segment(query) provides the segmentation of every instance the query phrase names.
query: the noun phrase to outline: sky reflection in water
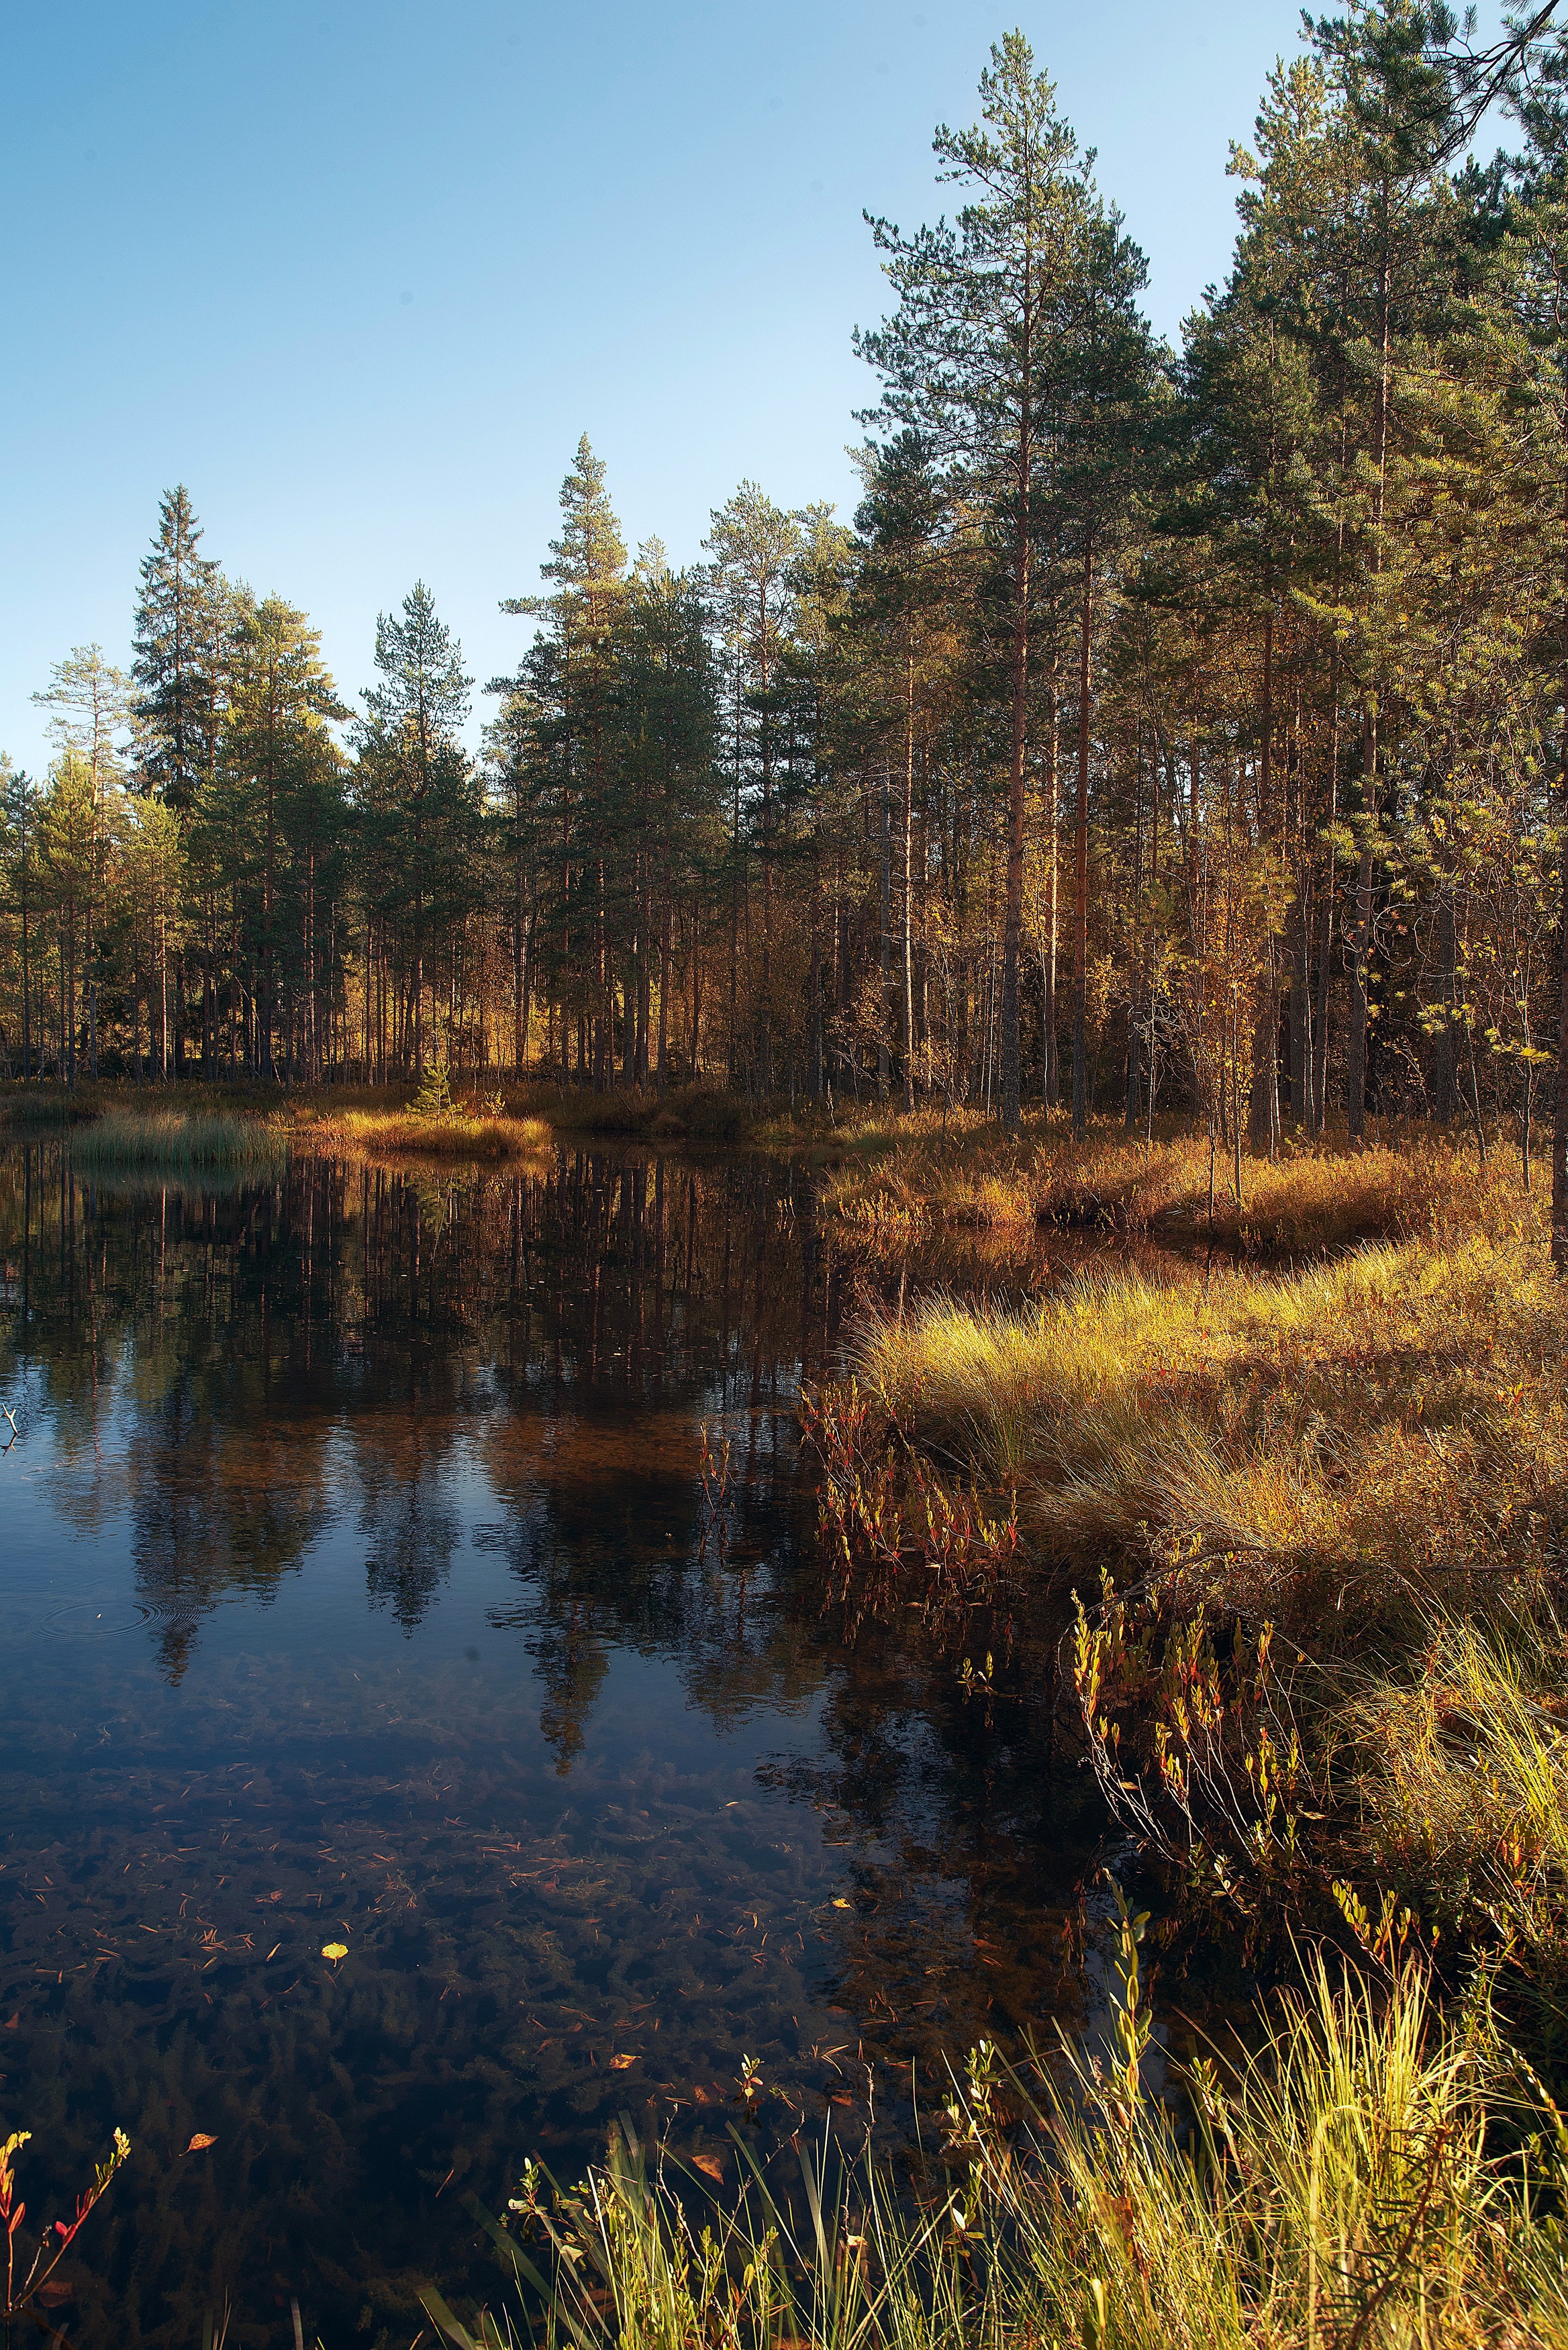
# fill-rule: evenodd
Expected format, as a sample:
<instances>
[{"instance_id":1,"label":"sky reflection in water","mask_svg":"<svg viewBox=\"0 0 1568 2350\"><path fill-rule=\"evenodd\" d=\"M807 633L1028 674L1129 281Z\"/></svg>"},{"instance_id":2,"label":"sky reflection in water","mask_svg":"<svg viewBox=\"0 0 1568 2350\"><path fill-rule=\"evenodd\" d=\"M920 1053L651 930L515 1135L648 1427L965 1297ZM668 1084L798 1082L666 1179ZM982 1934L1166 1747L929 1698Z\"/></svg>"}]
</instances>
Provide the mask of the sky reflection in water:
<instances>
[{"instance_id":1,"label":"sky reflection in water","mask_svg":"<svg viewBox=\"0 0 1568 2350\"><path fill-rule=\"evenodd\" d=\"M289 2295L333 2344L408 2341L411 2280L482 2277L462 2194L501 2199L530 2149L567 2169L596 2149L616 2112L653 2106L686 2147L722 2151L742 2051L811 2116L859 2058L904 2062L1047 2012L1055 1995L1055 1925L1100 1826L1083 1780L1052 1767L1025 1645L1015 1700L978 1708L916 1634L875 1630L848 1649L820 1606L810 1485L794 1459L794 1385L836 1358L851 1278L820 1237L805 1174L763 1162L563 1153L525 1172L431 1180L302 1160L281 1185L205 1193L77 1183L57 1141L0 1157L0 1390L22 1432L0 1467L0 1616L8 1659L0 1799L0 2120L35 2130L23 2175L35 2218L56 2208L119 2121L137 2142L133 2165L85 2241L67 2330L82 2347L196 2345L204 2312L233 2297L236 2345L291 2340ZM726 1542L704 1538L702 1423L732 1448Z\"/></svg>"}]
</instances>

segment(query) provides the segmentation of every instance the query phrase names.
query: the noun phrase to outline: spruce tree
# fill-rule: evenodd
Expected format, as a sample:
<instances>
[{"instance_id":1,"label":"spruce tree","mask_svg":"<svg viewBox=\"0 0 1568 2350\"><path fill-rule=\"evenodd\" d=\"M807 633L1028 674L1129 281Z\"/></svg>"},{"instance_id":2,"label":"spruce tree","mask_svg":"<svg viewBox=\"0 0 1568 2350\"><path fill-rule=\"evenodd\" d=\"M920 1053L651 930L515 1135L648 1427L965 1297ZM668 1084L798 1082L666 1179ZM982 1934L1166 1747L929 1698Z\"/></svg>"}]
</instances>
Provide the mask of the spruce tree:
<instances>
[{"instance_id":1,"label":"spruce tree","mask_svg":"<svg viewBox=\"0 0 1568 2350\"><path fill-rule=\"evenodd\" d=\"M451 889L452 857L460 858L475 809L472 776L459 733L468 714L472 680L463 671L462 646L438 617L431 590L420 580L404 600L400 617L383 612L378 619L374 660L382 682L363 691L366 713L359 726L360 760L378 799L394 870L408 905L410 948L407 1050L416 1076L423 1074L425 1045L424 996L429 914Z\"/></svg>"},{"instance_id":2,"label":"spruce tree","mask_svg":"<svg viewBox=\"0 0 1568 2350\"><path fill-rule=\"evenodd\" d=\"M202 753L210 739L212 708L219 691L212 657L213 614L222 581L217 563L198 552L202 533L183 484L162 496L152 549L140 566L140 588L135 612L133 680L139 691L133 711L139 725L138 768L143 788L155 791L178 811L192 806L203 772Z\"/></svg>"},{"instance_id":3,"label":"spruce tree","mask_svg":"<svg viewBox=\"0 0 1568 2350\"><path fill-rule=\"evenodd\" d=\"M606 487L606 468L583 435L559 495L564 525L541 570L553 593L505 599L502 610L543 623L519 670L516 685L534 705L533 754L543 769L536 797L552 814L546 961L556 974L561 1014L561 1056L566 1065L567 1021L577 1023L579 1075L590 1060L596 1088L607 1081L610 1059L610 952L607 859L618 818L618 792L614 753L617 728L618 631L628 587L625 543Z\"/></svg>"}]
</instances>

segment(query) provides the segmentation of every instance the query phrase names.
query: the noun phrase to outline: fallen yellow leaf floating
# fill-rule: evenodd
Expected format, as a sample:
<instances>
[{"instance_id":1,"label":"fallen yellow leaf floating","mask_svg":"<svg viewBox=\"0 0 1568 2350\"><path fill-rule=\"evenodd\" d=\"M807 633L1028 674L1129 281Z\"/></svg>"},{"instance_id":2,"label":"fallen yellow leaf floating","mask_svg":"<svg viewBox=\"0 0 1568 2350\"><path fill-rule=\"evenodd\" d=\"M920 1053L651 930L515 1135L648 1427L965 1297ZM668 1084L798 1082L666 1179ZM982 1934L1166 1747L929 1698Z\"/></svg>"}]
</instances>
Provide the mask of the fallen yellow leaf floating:
<instances>
[{"instance_id":1,"label":"fallen yellow leaf floating","mask_svg":"<svg viewBox=\"0 0 1568 2350\"><path fill-rule=\"evenodd\" d=\"M336 1963L348 1955L348 1946L340 1942L332 1942L322 1947L321 1955Z\"/></svg>"},{"instance_id":2,"label":"fallen yellow leaf floating","mask_svg":"<svg viewBox=\"0 0 1568 2350\"><path fill-rule=\"evenodd\" d=\"M629 2068L637 2060L635 2054L616 2054L611 2060L611 2069L623 2070Z\"/></svg>"},{"instance_id":3,"label":"fallen yellow leaf floating","mask_svg":"<svg viewBox=\"0 0 1568 2350\"><path fill-rule=\"evenodd\" d=\"M193 2134L186 2150L187 2154L206 2149L217 2142L215 2134L199 2133Z\"/></svg>"},{"instance_id":4,"label":"fallen yellow leaf floating","mask_svg":"<svg viewBox=\"0 0 1568 2350\"><path fill-rule=\"evenodd\" d=\"M847 1909L852 1906L849 1900L841 1897L835 1897L832 1906L841 1909Z\"/></svg>"}]
</instances>

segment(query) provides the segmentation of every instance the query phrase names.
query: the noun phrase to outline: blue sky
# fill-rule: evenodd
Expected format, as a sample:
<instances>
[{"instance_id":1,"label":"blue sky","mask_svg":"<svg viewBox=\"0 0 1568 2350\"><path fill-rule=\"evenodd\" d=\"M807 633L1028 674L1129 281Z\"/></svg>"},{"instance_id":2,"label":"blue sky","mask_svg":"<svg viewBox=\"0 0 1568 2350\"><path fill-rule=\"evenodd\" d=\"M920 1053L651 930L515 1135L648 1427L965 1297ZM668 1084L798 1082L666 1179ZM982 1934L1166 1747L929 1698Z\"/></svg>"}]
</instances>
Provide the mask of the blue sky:
<instances>
[{"instance_id":1,"label":"blue sky","mask_svg":"<svg viewBox=\"0 0 1568 2350\"><path fill-rule=\"evenodd\" d=\"M47 752L32 693L71 645L95 639L126 663L137 571L163 488L182 478L226 569L309 610L346 695L369 681L375 616L425 577L481 681L515 661L525 625L497 613L497 599L535 588L562 475L583 430L603 457L629 544L657 532L678 561L696 558L710 511L748 475L784 504L854 498L845 448L872 381L850 353L850 330L885 307L862 206L912 225L952 200L932 182L931 128L971 120L989 42L1019 21L1151 264L1150 314L1168 333L1228 264L1234 225L1226 141L1248 135L1268 67L1297 44L1296 0L1121 0L1117 6L966 0L797 0L791 7L555 0L313 0L8 1L0 195L7 225L0 490L0 744L36 769Z\"/></svg>"}]
</instances>

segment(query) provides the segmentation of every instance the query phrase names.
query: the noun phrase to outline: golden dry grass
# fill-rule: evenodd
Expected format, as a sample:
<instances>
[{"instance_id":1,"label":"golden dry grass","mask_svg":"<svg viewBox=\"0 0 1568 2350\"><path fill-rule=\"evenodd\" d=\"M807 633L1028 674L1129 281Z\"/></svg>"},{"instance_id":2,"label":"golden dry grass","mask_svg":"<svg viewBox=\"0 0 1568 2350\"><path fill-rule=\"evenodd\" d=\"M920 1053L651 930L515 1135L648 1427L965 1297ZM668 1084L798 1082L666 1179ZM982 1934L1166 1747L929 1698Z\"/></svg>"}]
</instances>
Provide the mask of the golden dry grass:
<instances>
[{"instance_id":1,"label":"golden dry grass","mask_svg":"<svg viewBox=\"0 0 1568 2350\"><path fill-rule=\"evenodd\" d=\"M1528 1209L1516 1156L1500 1145L1481 1169L1473 1143L1411 1123L1352 1151L1339 1139L1286 1144L1275 1159L1244 1154L1241 1201L1234 1199L1229 1154L1215 1154L1213 1226L1208 1213L1210 1158L1209 1138L1168 1123L1149 1144L1105 1121L1080 1145L1036 1117L1012 1139L976 1117L942 1127L925 1113L911 1120L837 1130L849 1155L826 1179L824 1204L849 1224L895 1239L913 1240L948 1226L978 1226L1019 1237L1042 1224L1075 1223L1158 1236L1208 1238L1261 1252L1310 1253L1362 1240L1450 1232L1478 1223L1497 1230Z\"/></svg>"},{"instance_id":2,"label":"golden dry grass","mask_svg":"<svg viewBox=\"0 0 1568 2350\"><path fill-rule=\"evenodd\" d=\"M332 1155L387 1159L497 1160L534 1158L551 1148L553 1132L545 1119L503 1113L456 1111L440 1118L423 1117L413 1107L321 1108L304 1103L275 1111L267 1122L299 1149Z\"/></svg>"},{"instance_id":3,"label":"golden dry grass","mask_svg":"<svg viewBox=\"0 0 1568 2350\"><path fill-rule=\"evenodd\" d=\"M1529 1571L1554 1555L1568 1516L1568 1414L1563 1396L1568 1308L1533 1222L1507 1232L1372 1248L1285 1276L1110 1274L1011 1314L940 1298L863 1335L857 1375L911 1441L992 1486L1017 1490L1021 1526L1042 1561L1201 1580L1220 1605L1282 1607L1304 1575L1348 1622L1402 1593L1459 1596L1475 1576Z\"/></svg>"}]
</instances>

